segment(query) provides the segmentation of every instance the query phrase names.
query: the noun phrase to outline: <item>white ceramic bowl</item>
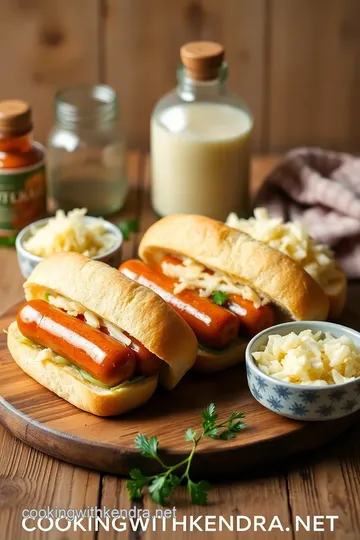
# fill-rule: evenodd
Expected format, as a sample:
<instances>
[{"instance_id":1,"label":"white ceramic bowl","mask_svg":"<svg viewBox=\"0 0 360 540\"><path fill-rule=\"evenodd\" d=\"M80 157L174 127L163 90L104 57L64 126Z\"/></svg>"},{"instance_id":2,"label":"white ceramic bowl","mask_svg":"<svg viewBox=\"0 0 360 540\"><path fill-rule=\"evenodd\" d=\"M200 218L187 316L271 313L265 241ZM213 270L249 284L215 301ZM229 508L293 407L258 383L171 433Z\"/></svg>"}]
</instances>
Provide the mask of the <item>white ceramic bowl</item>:
<instances>
[{"instance_id":1,"label":"white ceramic bowl","mask_svg":"<svg viewBox=\"0 0 360 540\"><path fill-rule=\"evenodd\" d=\"M259 351L260 347L265 345L270 334L286 335L291 332L299 333L308 328L314 333L318 331L328 332L337 337L345 335L351 339L360 348L360 333L342 325L333 323L316 321L296 321L273 326L257 334L249 343L246 350L246 367L248 384L253 397L263 406L280 415L298 420L321 421L344 417L360 409L360 378L343 384L323 386L301 385L281 381L267 375L260 370L252 356L253 352Z\"/></svg>"},{"instance_id":2,"label":"white ceramic bowl","mask_svg":"<svg viewBox=\"0 0 360 540\"><path fill-rule=\"evenodd\" d=\"M43 258L29 252L25 249L23 244L30 236L35 228L43 226L47 223L50 218L44 218L46 219L39 220L27 226L20 231L16 239L16 246L18 262L22 274L25 279L28 278L35 267ZM104 220L104 228L113 234L116 240L114 247L107 252L99 256L91 257L95 260L98 260L106 263L114 267L120 266L122 251L123 235L117 226L108 221ZM99 218L88 216L84 216L85 221L89 223Z\"/></svg>"}]
</instances>

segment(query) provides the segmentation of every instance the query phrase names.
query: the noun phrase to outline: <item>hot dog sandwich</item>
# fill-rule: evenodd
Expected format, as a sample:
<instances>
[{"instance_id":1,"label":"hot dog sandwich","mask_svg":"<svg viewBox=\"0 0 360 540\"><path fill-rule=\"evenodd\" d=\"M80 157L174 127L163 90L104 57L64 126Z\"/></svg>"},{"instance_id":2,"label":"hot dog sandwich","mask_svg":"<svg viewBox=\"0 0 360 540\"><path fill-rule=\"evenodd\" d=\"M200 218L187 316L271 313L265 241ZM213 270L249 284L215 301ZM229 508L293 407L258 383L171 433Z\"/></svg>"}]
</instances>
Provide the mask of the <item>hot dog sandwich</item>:
<instances>
[{"instance_id":1,"label":"hot dog sandwich","mask_svg":"<svg viewBox=\"0 0 360 540\"><path fill-rule=\"evenodd\" d=\"M280 218L271 218L265 208L255 208L254 216L247 219L240 219L233 213L229 215L226 224L248 234L255 239L265 243L289 256L305 269L321 286L330 301L329 319L335 319L339 318L344 308L347 289L347 279L344 272L336 260L333 253L326 245L316 243L311 237L302 223L298 222L285 222Z\"/></svg>"},{"instance_id":2,"label":"hot dog sandwich","mask_svg":"<svg viewBox=\"0 0 360 540\"><path fill-rule=\"evenodd\" d=\"M24 285L26 302L18 311L17 318L8 328L8 347L14 359L23 370L41 384L79 408L100 416L117 415L145 403L155 391L158 380L168 389L173 388L195 361L197 350L197 340L188 325L157 295L148 289L132 281L114 269L103 263L89 259L80 254L68 252L56 254L44 259L34 270Z\"/></svg>"},{"instance_id":3,"label":"hot dog sandwich","mask_svg":"<svg viewBox=\"0 0 360 540\"><path fill-rule=\"evenodd\" d=\"M139 249L140 260L125 261L120 267L120 271L135 281L148 287L165 299L184 319L192 328L199 341L198 357L195 366L199 371L216 372L243 360L247 340L260 331L282 320L326 319L329 308L329 300L317 282L298 264L289 257L261 242L254 240L248 235L209 218L193 215L172 215L162 219L149 228L142 239Z\"/></svg>"}]
</instances>

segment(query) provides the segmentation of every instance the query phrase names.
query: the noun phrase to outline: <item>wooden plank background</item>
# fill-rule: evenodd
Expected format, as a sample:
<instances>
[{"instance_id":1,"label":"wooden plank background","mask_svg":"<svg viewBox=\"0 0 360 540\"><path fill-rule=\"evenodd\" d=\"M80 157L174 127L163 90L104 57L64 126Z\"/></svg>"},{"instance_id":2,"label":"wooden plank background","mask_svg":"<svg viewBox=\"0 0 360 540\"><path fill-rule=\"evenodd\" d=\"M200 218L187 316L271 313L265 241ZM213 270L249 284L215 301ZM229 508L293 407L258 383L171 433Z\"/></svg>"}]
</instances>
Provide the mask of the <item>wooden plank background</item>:
<instances>
[{"instance_id":1,"label":"wooden plank background","mask_svg":"<svg viewBox=\"0 0 360 540\"><path fill-rule=\"evenodd\" d=\"M178 0L171 2L167 0L1 0L0 35L0 98L18 97L28 99L35 108L36 137L44 142L53 122L52 102L55 91L60 87L82 83L106 82L115 87L119 94L122 118L131 148L147 149L149 142L149 122L151 110L158 98L174 86L179 46L188 40L213 39L224 43L230 68L229 87L248 102L255 116L254 148L257 152L282 151L296 145L315 144L341 150L360 151L360 2L356 0Z\"/></svg>"}]
</instances>

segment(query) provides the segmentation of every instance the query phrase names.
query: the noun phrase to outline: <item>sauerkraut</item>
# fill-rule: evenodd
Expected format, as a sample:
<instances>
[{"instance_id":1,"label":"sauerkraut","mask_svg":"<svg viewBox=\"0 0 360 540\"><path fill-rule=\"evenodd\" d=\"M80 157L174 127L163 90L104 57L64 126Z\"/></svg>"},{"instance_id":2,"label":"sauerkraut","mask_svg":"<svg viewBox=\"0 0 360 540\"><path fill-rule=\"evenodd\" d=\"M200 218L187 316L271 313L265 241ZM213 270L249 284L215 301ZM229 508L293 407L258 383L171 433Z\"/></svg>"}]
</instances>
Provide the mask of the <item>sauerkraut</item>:
<instances>
[{"instance_id":1,"label":"sauerkraut","mask_svg":"<svg viewBox=\"0 0 360 540\"><path fill-rule=\"evenodd\" d=\"M47 294L47 301L52 305L61 309L70 315L76 317L79 315L83 315L87 324L92 327L98 329L101 327L105 327L109 333L113 338L127 346L131 345L131 339L123 333L121 329L99 317L91 311L87 310L80 304L72 300L67 299L60 295L53 296L55 295Z\"/></svg>"},{"instance_id":2,"label":"sauerkraut","mask_svg":"<svg viewBox=\"0 0 360 540\"><path fill-rule=\"evenodd\" d=\"M283 336L275 334L269 336L267 343L260 351L252 353L254 359L260 369L266 374L279 380L302 385L314 385L321 386L344 383L360 377L360 351L353 341L347 336L335 337L328 333L318 332L314 334L310 329L297 334L293 332Z\"/></svg>"},{"instance_id":3,"label":"sauerkraut","mask_svg":"<svg viewBox=\"0 0 360 540\"><path fill-rule=\"evenodd\" d=\"M287 255L302 266L308 274L310 274L325 289L329 283L335 280L339 271L337 268L333 253L326 245L318 244L311 238L303 225L299 222L285 222L279 218L270 218L265 208L256 208L254 211L254 217L247 219L241 219L237 217L235 213L231 213L227 219L226 224L248 234L255 239L263 242Z\"/></svg>"},{"instance_id":4,"label":"sauerkraut","mask_svg":"<svg viewBox=\"0 0 360 540\"><path fill-rule=\"evenodd\" d=\"M252 288L229 276L216 271L209 273L204 265L197 262L190 258L184 258L181 264L173 264L165 262L162 263L162 269L164 274L177 280L174 289L174 294L177 294L186 289L196 289L200 296L207 297L211 296L214 292L219 291L229 294L239 294L245 299L251 301L254 305L257 308L268 303L268 299L258 293Z\"/></svg>"},{"instance_id":5,"label":"sauerkraut","mask_svg":"<svg viewBox=\"0 0 360 540\"><path fill-rule=\"evenodd\" d=\"M24 241L24 248L29 252L40 257L45 257L54 253L72 251L77 252L89 257L100 256L114 248L116 243L116 239L114 235L106 229L104 220L99 218L90 222L83 218L87 212L86 208L70 210L66 216L64 210L58 210L54 218L49 219L46 225L38 227L34 226L31 230L31 235L28 240Z\"/></svg>"}]
</instances>

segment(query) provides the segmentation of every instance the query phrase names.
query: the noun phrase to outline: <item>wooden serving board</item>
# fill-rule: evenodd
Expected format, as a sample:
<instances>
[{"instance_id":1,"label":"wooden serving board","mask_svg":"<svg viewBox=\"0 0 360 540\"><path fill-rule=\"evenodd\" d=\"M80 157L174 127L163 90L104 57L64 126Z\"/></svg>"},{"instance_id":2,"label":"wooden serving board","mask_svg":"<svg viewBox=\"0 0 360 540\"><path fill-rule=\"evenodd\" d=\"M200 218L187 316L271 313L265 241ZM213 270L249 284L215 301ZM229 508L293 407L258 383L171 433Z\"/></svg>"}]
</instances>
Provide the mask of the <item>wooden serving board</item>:
<instances>
[{"instance_id":1,"label":"wooden serving board","mask_svg":"<svg viewBox=\"0 0 360 540\"><path fill-rule=\"evenodd\" d=\"M195 475L207 478L232 476L238 472L262 465L270 461L279 460L291 454L311 449L330 440L350 426L360 415L353 415L341 420L318 423L292 421L270 412L255 401L248 390L244 366L238 366L219 374L207 376L189 373L171 393L159 388L151 400L141 408L120 417L110 418L100 418L79 410L46 389L24 373L12 359L6 345L6 335L3 331L15 317L18 306L15 306L0 319L0 356L1 368L0 391L0 421L12 434L36 449L62 460L78 465L110 473L127 474L132 467L140 467L144 473L153 474L156 470L156 463L141 457L135 448L134 439L139 432L159 436L163 459L170 463L177 461L188 454L190 443L185 442L184 434L187 427L200 428L200 411L211 402L215 403L221 415L225 416L236 410L246 413L248 428L235 439L230 441L204 440L194 457L193 468ZM348 309L342 321L349 326L360 328L360 318Z\"/></svg>"}]
</instances>

